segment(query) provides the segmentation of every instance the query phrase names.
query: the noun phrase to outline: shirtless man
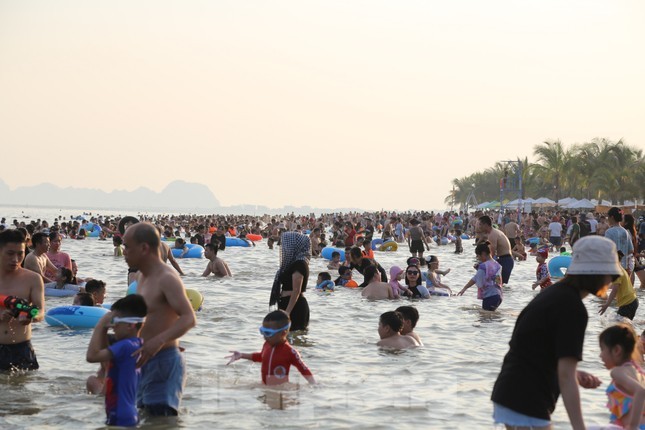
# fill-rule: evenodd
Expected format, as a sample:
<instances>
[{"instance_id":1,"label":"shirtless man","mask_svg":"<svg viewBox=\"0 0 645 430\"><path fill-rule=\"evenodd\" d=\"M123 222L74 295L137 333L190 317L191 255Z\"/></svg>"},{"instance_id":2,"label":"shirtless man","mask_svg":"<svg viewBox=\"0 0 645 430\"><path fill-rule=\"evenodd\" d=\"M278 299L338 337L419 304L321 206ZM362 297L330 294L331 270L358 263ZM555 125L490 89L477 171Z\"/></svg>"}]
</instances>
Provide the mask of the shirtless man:
<instances>
[{"instance_id":1,"label":"shirtless man","mask_svg":"<svg viewBox=\"0 0 645 430\"><path fill-rule=\"evenodd\" d=\"M386 282L381 282L381 275L375 266L370 266L365 269L363 273L365 280L369 282L362 291L362 297L371 300L375 300L394 299L394 295L390 284Z\"/></svg>"},{"instance_id":2,"label":"shirtless man","mask_svg":"<svg viewBox=\"0 0 645 430\"><path fill-rule=\"evenodd\" d=\"M381 340L377 342L377 346L394 349L405 349L420 346L419 342L414 338L408 335L402 335L401 333L403 326L403 319L400 313L391 311L382 314L379 319L378 332Z\"/></svg>"},{"instance_id":3,"label":"shirtless man","mask_svg":"<svg viewBox=\"0 0 645 430\"><path fill-rule=\"evenodd\" d=\"M13 296L24 299L41 310L35 318L29 318L25 313L20 313L16 319L8 309L0 308L0 370L10 370L14 369L29 370L36 370L39 366L31 342L31 322L41 322L44 317L44 287L42 277L21 267L25 252L25 236L21 231L12 229L0 232L0 295Z\"/></svg>"},{"instance_id":4,"label":"shirtless man","mask_svg":"<svg viewBox=\"0 0 645 430\"><path fill-rule=\"evenodd\" d=\"M50 241L48 235L44 233L35 233L32 237L33 251L26 256L24 262L24 268L32 271L40 275L44 283L55 282L55 279L53 279L46 277L46 271L52 271L55 273L59 272L57 268L49 259L46 254L48 252L50 245Z\"/></svg>"},{"instance_id":5,"label":"shirtless man","mask_svg":"<svg viewBox=\"0 0 645 430\"><path fill-rule=\"evenodd\" d=\"M209 261L209 262L202 276L205 277L212 273L217 277L221 277L232 276L230 269L226 262L222 259L217 256L218 248L217 243L211 243L206 245L205 246L205 256Z\"/></svg>"},{"instance_id":6,"label":"shirtless man","mask_svg":"<svg viewBox=\"0 0 645 430\"><path fill-rule=\"evenodd\" d=\"M512 220L505 224L503 228L504 232L508 239L510 243L512 249L514 248L516 243L516 239L520 233L520 229L518 224Z\"/></svg>"},{"instance_id":7,"label":"shirtless man","mask_svg":"<svg viewBox=\"0 0 645 430\"><path fill-rule=\"evenodd\" d=\"M509 240L502 231L492 227L492 219L488 216L484 215L479 218L477 226L478 233L485 235L490 243L491 257L497 260L502 267L502 280L503 284L508 284L509 279L514 266L514 259L511 254L511 246Z\"/></svg>"},{"instance_id":8,"label":"shirtless man","mask_svg":"<svg viewBox=\"0 0 645 430\"><path fill-rule=\"evenodd\" d=\"M320 228L316 227L309 236L311 244L311 252L312 256L319 256L321 251L320 248L320 238L321 232Z\"/></svg>"},{"instance_id":9,"label":"shirtless man","mask_svg":"<svg viewBox=\"0 0 645 430\"><path fill-rule=\"evenodd\" d=\"M139 269L137 288L136 292L144 297L148 310L146 321L140 335L144 342L144 346L134 354L140 353L137 364L141 369L141 380L137 395L137 406L145 408L151 416L177 416L181 395L185 382L185 360L180 351L178 339L196 325L195 315L186 295L184 286L177 273L163 262L160 255L160 237L155 227L149 223L139 223L128 227L123 237L125 259L128 265Z\"/></svg>"},{"instance_id":10,"label":"shirtless man","mask_svg":"<svg viewBox=\"0 0 645 430\"><path fill-rule=\"evenodd\" d=\"M175 270L182 276L185 276L182 270L178 264L172 253L172 251L169 245L162 241L160 241L160 246L159 248L160 256L163 262L167 264L168 260Z\"/></svg>"}]
</instances>

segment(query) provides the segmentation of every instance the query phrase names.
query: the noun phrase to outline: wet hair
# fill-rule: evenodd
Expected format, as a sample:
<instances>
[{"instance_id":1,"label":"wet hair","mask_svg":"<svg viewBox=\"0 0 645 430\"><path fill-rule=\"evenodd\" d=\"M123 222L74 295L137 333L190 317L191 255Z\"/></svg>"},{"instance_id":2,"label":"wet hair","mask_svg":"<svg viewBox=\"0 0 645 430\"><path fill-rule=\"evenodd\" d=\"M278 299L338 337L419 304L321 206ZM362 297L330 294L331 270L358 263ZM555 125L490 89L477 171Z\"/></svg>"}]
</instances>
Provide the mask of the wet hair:
<instances>
[{"instance_id":1,"label":"wet hair","mask_svg":"<svg viewBox=\"0 0 645 430\"><path fill-rule=\"evenodd\" d=\"M217 255L219 248L219 241L215 240L211 240L211 242L207 244L204 245L204 248L208 248L209 249L216 255Z\"/></svg>"},{"instance_id":2,"label":"wet hair","mask_svg":"<svg viewBox=\"0 0 645 430\"><path fill-rule=\"evenodd\" d=\"M394 332L400 333L403 327L403 317L400 312L393 311L389 311L381 314L379 321L384 326L390 327Z\"/></svg>"},{"instance_id":3,"label":"wet hair","mask_svg":"<svg viewBox=\"0 0 645 430\"><path fill-rule=\"evenodd\" d=\"M32 239L32 243L34 246L38 245L44 241L48 236L47 234L40 232L33 234Z\"/></svg>"},{"instance_id":4,"label":"wet hair","mask_svg":"<svg viewBox=\"0 0 645 430\"><path fill-rule=\"evenodd\" d=\"M111 308L112 312L119 312L120 316L129 317L145 317L147 313L147 306L144 299L142 295L136 294L131 294L114 302Z\"/></svg>"},{"instance_id":5,"label":"wet hair","mask_svg":"<svg viewBox=\"0 0 645 430\"><path fill-rule=\"evenodd\" d=\"M377 267L373 265L370 265L365 268L363 273L364 279L365 281L370 282L375 276L378 272Z\"/></svg>"},{"instance_id":6,"label":"wet hair","mask_svg":"<svg viewBox=\"0 0 645 430\"><path fill-rule=\"evenodd\" d=\"M65 282L65 284L74 284L73 280L74 280L73 274L71 270L65 267L61 267L59 270Z\"/></svg>"},{"instance_id":7,"label":"wet hair","mask_svg":"<svg viewBox=\"0 0 645 430\"><path fill-rule=\"evenodd\" d=\"M51 231L48 236L50 240L51 241L57 240L56 239L61 237L61 235L56 231Z\"/></svg>"},{"instance_id":8,"label":"wet hair","mask_svg":"<svg viewBox=\"0 0 645 430\"><path fill-rule=\"evenodd\" d=\"M331 255L332 259L337 256L340 257L340 253L337 251L333 251Z\"/></svg>"},{"instance_id":9,"label":"wet hair","mask_svg":"<svg viewBox=\"0 0 645 430\"><path fill-rule=\"evenodd\" d=\"M358 247L352 247L350 250L350 256L354 258L362 258L363 256L361 249Z\"/></svg>"},{"instance_id":10,"label":"wet hair","mask_svg":"<svg viewBox=\"0 0 645 430\"><path fill-rule=\"evenodd\" d=\"M351 268L347 266L340 266L338 270L338 271L341 276L348 272L351 272Z\"/></svg>"},{"instance_id":11,"label":"wet hair","mask_svg":"<svg viewBox=\"0 0 645 430\"><path fill-rule=\"evenodd\" d=\"M4 247L5 245L9 243L24 244L26 241L26 236L21 230L17 229L8 229L0 233L0 248Z\"/></svg>"},{"instance_id":12,"label":"wet hair","mask_svg":"<svg viewBox=\"0 0 645 430\"><path fill-rule=\"evenodd\" d=\"M475 253L476 255L480 255L483 253L490 255L490 243L489 241L485 241L478 244L475 249Z\"/></svg>"},{"instance_id":13,"label":"wet hair","mask_svg":"<svg viewBox=\"0 0 645 430\"><path fill-rule=\"evenodd\" d=\"M412 268L419 272L419 275L417 277L417 281L416 285L410 285L413 286L418 286L422 284L422 277L421 272L419 266L413 265L408 265L408 266L405 271L406 276L405 274L404 281L405 279L405 284L410 286L409 280L407 275L408 269Z\"/></svg>"},{"instance_id":14,"label":"wet hair","mask_svg":"<svg viewBox=\"0 0 645 430\"><path fill-rule=\"evenodd\" d=\"M479 218L480 223L487 225L492 227L492 220L490 216L484 215Z\"/></svg>"},{"instance_id":15,"label":"wet hair","mask_svg":"<svg viewBox=\"0 0 645 430\"><path fill-rule=\"evenodd\" d=\"M118 245L122 245L123 241L121 236L115 236L117 235L113 236L113 244Z\"/></svg>"},{"instance_id":16,"label":"wet hair","mask_svg":"<svg viewBox=\"0 0 645 430\"><path fill-rule=\"evenodd\" d=\"M288 314L283 310L276 310L271 312L266 315L263 321L266 322L274 322L279 323L280 326L284 326L290 322L290 318Z\"/></svg>"},{"instance_id":17,"label":"wet hair","mask_svg":"<svg viewBox=\"0 0 645 430\"><path fill-rule=\"evenodd\" d=\"M100 280L93 279L88 281L87 282L85 286L85 291L89 293L94 293L106 288L106 283Z\"/></svg>"},{"instance_id":18,"label":"wet hair","mask_svg":"<svg viewBox=\"0 0 645 430\"><path fill-rule=\"evenodd\" d=\"M400 306L394 311L401 314L404 320L409 320L411 328L413 329L415 328L419 318L418 310L414 307L410 306Z\"/></svg>"},{"instance_id":19,"label":"wet hair","mask_svg":"<svg viewBox=\"0 0 645 430\"><path fill-rule=\"evenodd\" d=\"M91 293L83 292L85 293L79 292L81 293L77 293L75 297L78 298L78 305L81 306L95 306L95 302L94 298Z\"/></svg>"},{"instance_id":20,"label":"wet hair","mask_svg":"<svg viewBox=\"0 0 645 430\"><path fill-rule=\"evenodd\" d=\"M438 259L437 256L433 255L430 255L428 258L427 263L430 264L434 263L438 263Z\"/></svg>"},{"instance_id":21,"label":"wet hair","mask_svg":"<svg viewBox=\"0 0 645 430\"><path fill-rule=\"evenodd\" d=\"M632 359L636 350L636 346L638 342L636 334L631 326L623 323L619 323L604 330L599 336L599 342L607 347L612 348L616 346L621 346L623 353L623 359L626 360Z\"/></svg>"},{"instance_id":22,"label":"wet hair","mask_svg":"<svg viewBox=\"0 0 645 430\"><path fill-rule=\"evenodd\" d=\"M318 276L324 281L328 281L327 280L331 281L332 278L330 273L325 271L324 272L320 272Z\"/></svg>"}]
</instances>

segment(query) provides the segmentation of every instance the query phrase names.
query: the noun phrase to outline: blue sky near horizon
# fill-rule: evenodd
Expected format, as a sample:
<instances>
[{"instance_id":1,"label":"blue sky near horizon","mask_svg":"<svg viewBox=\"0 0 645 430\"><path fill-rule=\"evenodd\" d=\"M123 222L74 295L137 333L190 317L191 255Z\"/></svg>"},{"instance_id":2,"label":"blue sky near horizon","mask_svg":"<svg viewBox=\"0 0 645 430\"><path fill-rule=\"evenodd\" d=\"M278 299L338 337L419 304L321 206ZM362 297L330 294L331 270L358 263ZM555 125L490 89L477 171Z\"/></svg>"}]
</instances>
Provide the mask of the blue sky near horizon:
<instances>
[{"instance_id":1,"label":"blue sky near horizon","mask_svg":"<svg viewBox=\"0 0 645 430\"><path fill-rule=\"evenodd\" d=\"M270 206L359 207L367 209L425 207L442 208L452 180L492 166L496 161L531 155L533 146L547 139L559 139L569 146L603 136L645 149L645 108L644 3L639 1L454 1L189 1L91 2L86 1L1 1L0 7L0 138L4 159L21 161L3 165L2 178L11 188L48 182L61 186L132 190L142 186L158 192L175 179L207 185L223 205L254 204Z\"/></svg>"}]
</instances>

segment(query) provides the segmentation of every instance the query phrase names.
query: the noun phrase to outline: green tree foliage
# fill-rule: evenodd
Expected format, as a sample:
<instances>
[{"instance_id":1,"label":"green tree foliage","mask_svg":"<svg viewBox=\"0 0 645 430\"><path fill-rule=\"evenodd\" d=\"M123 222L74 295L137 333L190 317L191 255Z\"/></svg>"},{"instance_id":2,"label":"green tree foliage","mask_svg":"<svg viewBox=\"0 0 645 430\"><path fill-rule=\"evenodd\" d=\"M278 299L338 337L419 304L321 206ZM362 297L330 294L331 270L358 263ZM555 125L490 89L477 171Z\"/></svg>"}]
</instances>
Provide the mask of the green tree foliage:
<instances>
[{"instance_id":1,"label":"green tree foliage","mask_svg":"<svg viewBox=\"0 0 645 430\"><path fill-rule=\"evenodd\" d=\"M546 141L535 146L533 152L535 162L529 162L528 157L516 159L522 163L523 197L547 197L556 201L564 197L611 200L613 204L621 204L626 200L645 199L645 162L643 151L627 144L620 140L615 142L608 139L595 138L589 142L574 145L568 148L559 141ZM504 163L498 162L491 168L452 181L456 205L464 203L472 190L478 202L498 200L500 195L499 184L504 175ZM446 199L447 204L452 201L452 190Z\"/></svg>"}]
</instances>

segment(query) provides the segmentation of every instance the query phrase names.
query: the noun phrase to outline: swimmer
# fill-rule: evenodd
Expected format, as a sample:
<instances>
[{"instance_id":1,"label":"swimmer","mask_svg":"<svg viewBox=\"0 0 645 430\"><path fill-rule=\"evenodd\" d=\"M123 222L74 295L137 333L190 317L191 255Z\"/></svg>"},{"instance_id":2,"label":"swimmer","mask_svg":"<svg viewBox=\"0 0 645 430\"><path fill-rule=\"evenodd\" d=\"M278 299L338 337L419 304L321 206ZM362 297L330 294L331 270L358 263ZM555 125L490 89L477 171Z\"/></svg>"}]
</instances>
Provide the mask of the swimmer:
<instances>
[{"instance_id":1,"label":"swimmer","mask_svg":"<svg viewBox=\"0 0 645 430\"><path fill-rule=\"evenodd\" d=\"M409 296L413 293L404 285L400 283L404 275L404 271L398 266L394 266L390 268L390 281L389 283L392 289L393 294L394 298L398 298L402 294Z\"/></svg>"},{"instance_id":2,"label":"swimmer","mask_svg":"<svg viewBox=\"0 0 645 430\"><path fill-rule=\"evenodd\" d=\"M546 261L548 257L548 248L543 248L537 251L536 261L538 262L538 266L536 270L536 275L537 281L531 286L534 291L538 286L542 289L549 287L552 283L551 278Z\"/></svg>"},{"instance_id":3,"label":"swimmer","mask_svg":"<svg viewBox=\"0 0 645 430\"><path fill-rule=\"evenodd\" d=\"M78 306L91 306L91 307L95 306L95 302L93 297L90 293L84 292L79 292L74 296L73 305Z\"/></svg>"},{"instance_id":4,"label":"swimmer","mask_svg":"<svg viewBox=\"0 0 645 430\"><path fill-rule=\"evenodd\" d=\"M331 274L328 272L320 272L318 275L316 285L316 289L322 291L334 291L334 285L335 285L332 281ZM324 282L324 286L322 285Z\"/></svg>"},{"instance_id":5,"label":"swimmer","mask_svg":"<svg viewBox=\"0 0 645 430\"><path fill-rule=\"evenodd\" d=\"M403 335L411 336L418 341L419 345L424 346L418 334L413 331L419 319L419 314L418 310L414 307L410 306L400 306L394 311L401 314L403 321L403 326L401 332L402 336Z\"/></svg>"},{"instance_id":6,"label":"swimmer","mask_svg":"<svg viewBox=\"0 0 645 430\"><path fill-rule=\"evenodd\" d=\"M242 358L256 362L262 362L261 373L262 382L266 385L277 385L289 382L289 372L291 365L295 366L310 384L316 384L313 374L302 360L298 351L289 344L287 337L291 323L288 314L282 310L276 310L266 315L259 332L266 339L261 352L249 353L244 353L237 351L230 351L232 355L225 357L230 359L227 364L228 365Z\"/></svg>"},{"instance_id":7,"label":"swimmer","mask_svg":"<svg viewBox=\"0 0 645 430\"><path fill-rule=\"evenodd\" d=\"M114 253L112 254L116 257L122 257L123 255L123 249L122 244L123 242L121 237L119 236L114 236L113 239Z\"/></svg>"},{"instance_id":8,"label":"swimmer","mask_svg":"<svg viewBox=\"0 0 645 430\"><path fill-rule=\"evenodd\" d=\"M91 279L87 282L85 286L85 292L86 292L92 295L96 306L100 306L103 304L106 294L106 283L100 280Z\"/></svg>"},{"instance_id":9,"label":"swimmer","mask_svg":"<svg viewBox=\"0 0 645 430\"><path fill-rule=\"evenodd\" d=\"M339 274L340 276L333 282L337 286L346 286L347 283L352 280L352 269L349 267L345 266L341 266L338 270L339 270Z\"/></svg>"},{"instance_id":10,"label":"swimmer","mask_svg":"<svg viewBox=\"0 0 645 430\"><path fill-rule=\"evenodd\" d=\"M475 253L479 262L476 275L469 281L457 295L459 296L463 295L465 291L473 285L477 284L477 298L482 300L482 309L489 311L493 311L497 309L502 301L502 274L502 266L496 261L491 258L490 251L490 243L487 241L476 246Z\"/></svg>"},{"instance_id":11,"label":"swimmer","mask_svg":"<svg viewBox=\"0 0 645 430\"><path fill-rule=\"evenodd\" d=\"M395 299L390 283L382 282L380 273L375 266L367 266L363 273L366 282L369 282L361 292L362 297L371 300Z\"/></svg>"},{"instance_id":12,"label":"swimmer","mask_svg":"<svg viewBox=\"0 0 645 430\"><path fill-rule=\"evenodd\" d=\"M390 311L382 314L379 319L378 332L380 339L377 343L377 346L392 349L406 349L420 346L419 342L414 337L407 335L402 335L403 323L403 316L399 313L394 311Z\"/></svg>"},{"instance_id":13,"label":"swimmer","mask_svg":"<svg viewBox=\"0 0 645 430\"><path fill-rule=\"evenodd\" d=\"M341 262L340 261L340 253L337 251L333 251L331 255L332 258L327 267L328 269L332 270L336 269L337 271L340 267Z\"/></svg>"},{"instance_id":14,"label":"swimmer","mask_svg":"<svg viewBox=\"0 0 645 430\"><path fill-rule=\"evenodd\" d=\"M26 256L24 260L24 268L32 271L40 275L44 283L54 282L51 278L46 277L46 271L52 271L55 273L59 270L49 259L46 254L48 252L50 245L50 240L47 234L43 233L35 233L32 237L33 251Z\"/></svg>"},{"instance_id":15,"label":"swimmer","mask_svg":"<svg viewBox=\"0 0 645 430\"><path fill-rule=\"evenodd\" d=\"M232 275L229 267L224 260L217 256L218 250L218 243L217 242L213 243L210 243L204 246L205 250L205 256L209 261L209 262L202 276L205 277L212 273L217 277L231 277Z\"/></svg>"}]
</instances>

